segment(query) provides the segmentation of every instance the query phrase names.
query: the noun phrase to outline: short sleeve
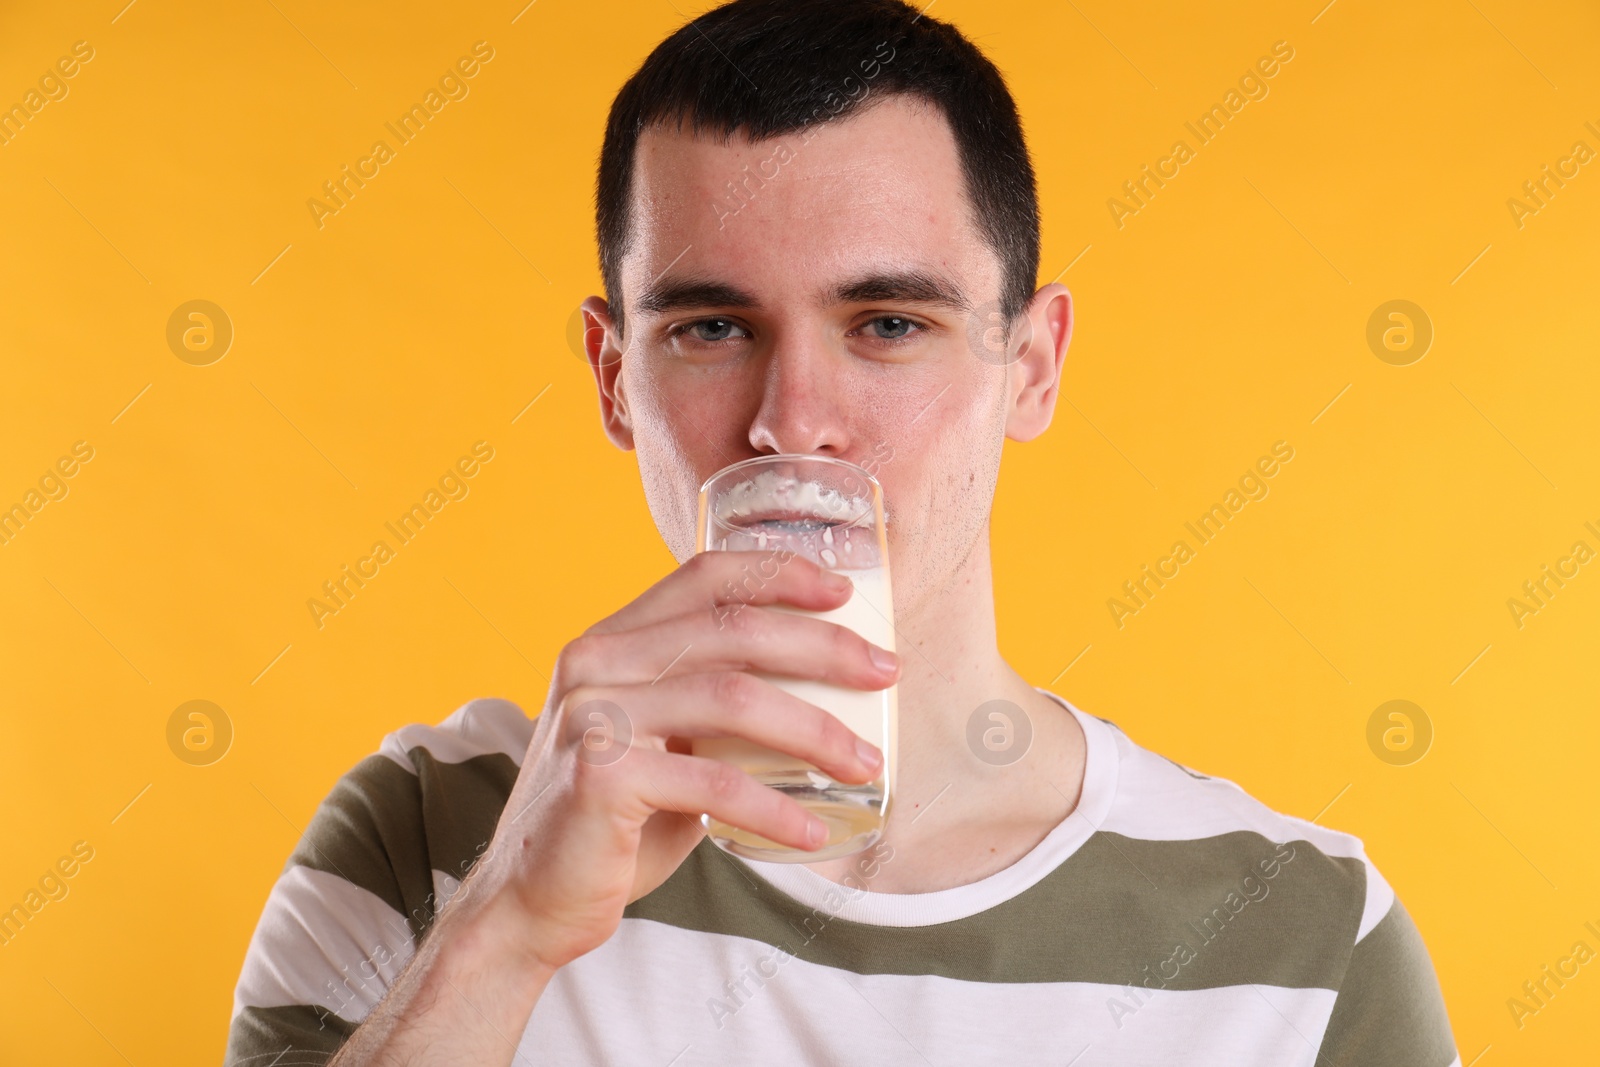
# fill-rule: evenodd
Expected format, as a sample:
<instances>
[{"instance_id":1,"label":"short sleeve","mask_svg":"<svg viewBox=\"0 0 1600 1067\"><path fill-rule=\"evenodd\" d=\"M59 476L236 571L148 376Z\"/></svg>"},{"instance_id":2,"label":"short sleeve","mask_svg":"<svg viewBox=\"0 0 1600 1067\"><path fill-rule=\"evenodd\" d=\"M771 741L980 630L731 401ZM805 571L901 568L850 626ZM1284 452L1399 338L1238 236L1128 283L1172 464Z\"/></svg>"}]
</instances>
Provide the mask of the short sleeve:
<instances>
[{"instance_id":1,"label":"short sleeve","mask_svg":"<svg viewBox=\"0 0 1600 1067\"><path fill-rule=\"evenodd\" d=\"M301 1067L326 1063L379 1003L430 930L436 916L487 847L515 780L533 725L512 702L484 698L466 704L437 726L410 725L386 737L378 750L342 777L319 807L271 891L250 942L235 992L225 1062L228 1067Z\"/></svg>"},{"instance_id":2,"label":"short sleeve","mask_svg":"<svg viewBox=\"0 0 1600 1067\"><path fill-rule=\"evenodd\" d=\"M383 756L372 756L343 776L320 806L271 891L250 942L236 988L225 1063L229 1067L285 1067L326 1063L379 1001L415 949L419 923L407 919L410 910L429 915L426 857L422 851L418 777Z\"/></svg>"},{"instance_id":3,"label":"short sleeve","mask_svg":"<svg viewBox=\"0 0 1600 1067\"><path fill-rule=\"evenodd\" d=\"M1450 1067L1459 1061L1440 986L1424 942L1412 920L1396 896L1382 919L1356 943L1329 1020L1316 1063L1340 1067Z\"/></svg>"}]
</instances>

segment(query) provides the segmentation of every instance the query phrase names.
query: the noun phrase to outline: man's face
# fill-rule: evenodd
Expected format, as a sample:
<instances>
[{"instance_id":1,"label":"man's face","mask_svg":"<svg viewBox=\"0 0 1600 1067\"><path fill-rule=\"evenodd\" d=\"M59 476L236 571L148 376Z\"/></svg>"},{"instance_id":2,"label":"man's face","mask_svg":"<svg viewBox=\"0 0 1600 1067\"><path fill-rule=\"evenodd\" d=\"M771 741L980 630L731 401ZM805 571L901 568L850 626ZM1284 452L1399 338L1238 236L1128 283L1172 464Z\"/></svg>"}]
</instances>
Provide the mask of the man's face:
<instances>
[{"instance_id":1,"label":"man's face","mask_svg":"<svg viewBox=\"0 0 1600 1067\"><path fill-rule=\"evenodd\" d=\"M631 212L634 239L621 268L626 334L621 339L597 297L584 304L606 336L591 345L608 433L619 446L636 448L648 502L666 544L681 563L695 552L697 488L721 466L766 453L808 453L850 460L872 471L883 484L897 609L909 614L951 578L986 528L1002 447L1028 373L992 350L1002 267L971 221L955 140L941 112L912 98L890 95L825 126L767 140L697 138L669 129L649 129L639 140ZM1032 437L1049 422L1044 418L1009 430L1018 438ZM1025 318L1015 334L1032 332Z\"/></svg>"}]
</instances>

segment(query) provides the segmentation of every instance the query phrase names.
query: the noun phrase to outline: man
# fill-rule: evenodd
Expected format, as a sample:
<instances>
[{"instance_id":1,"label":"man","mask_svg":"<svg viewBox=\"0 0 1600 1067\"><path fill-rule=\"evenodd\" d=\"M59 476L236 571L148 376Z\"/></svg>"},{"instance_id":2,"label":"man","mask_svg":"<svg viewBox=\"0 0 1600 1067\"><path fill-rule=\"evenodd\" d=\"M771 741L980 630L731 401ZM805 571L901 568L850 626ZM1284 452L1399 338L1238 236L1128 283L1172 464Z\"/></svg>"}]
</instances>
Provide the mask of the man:
<instances>
[{"instance_id":1,"label":"man","mask_svg":"<svg viewBox=\"0 0 1600 1067\"><path fill-rule=\"evenodd\" d=\"M1435 975L1414 925L1354 838L1269 812L1238 789L1147 753L1117 729L1024 682L997 650L987 527L1004 438L1027 442L1049 425L1073 321L1069 293L1056 283L1035 291L1039 238L1034 178L1014 105L999 73L958 31L895 0L735 0L680 29L655 50L614 101L599 166L598 235L606 295L581 307L605 433L636 452L650 509L680 567L564 647L537 719L504 701L476 700L436 727L406 726L337 784L271 893L239 981L227 1059L233 1064L527 1064L1146 1063L1458 1065ZM772 452L837 456L872 468L887 498L899 656L819 619L772 608L833 609L850 597L848 585L796 557L763 583L742 582L755 553L694 553L696 487L724 464ZM699 812L798 848L817 847L819 824L792 801L725 764L689 755L689 738L736 736L805 758L844 783L873 780L883 757L829 716L755 677L761 671L873 690L899 685L898 794L881 843L854 857L809 865L743 862L719 851L702 835ZM1001 758L966 739L983 708L1029 742ZM585 745L595 708L612 708L599 749Z\"/></svg>"}]
</instances>

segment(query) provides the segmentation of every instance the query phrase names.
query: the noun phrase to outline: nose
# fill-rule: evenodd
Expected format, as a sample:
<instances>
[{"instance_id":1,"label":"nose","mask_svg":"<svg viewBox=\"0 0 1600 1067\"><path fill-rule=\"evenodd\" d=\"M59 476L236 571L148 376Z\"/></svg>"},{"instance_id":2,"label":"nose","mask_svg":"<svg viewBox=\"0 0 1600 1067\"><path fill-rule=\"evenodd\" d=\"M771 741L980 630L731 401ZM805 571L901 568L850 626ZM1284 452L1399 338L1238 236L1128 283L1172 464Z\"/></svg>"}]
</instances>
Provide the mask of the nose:
<instances>
[{"instance_id":1,"label":"nose","mask_svg":"<svg viewBox=\"0 0 1600 1067\"><path fill-rule=\"evenodd\" d=\"M850 402L842 357L820 340L779 341L765 362L760 405L750 426L749 444L759 453L794 453L841 456L850 448L848 422Z\"/></svg>"}]
</instances>

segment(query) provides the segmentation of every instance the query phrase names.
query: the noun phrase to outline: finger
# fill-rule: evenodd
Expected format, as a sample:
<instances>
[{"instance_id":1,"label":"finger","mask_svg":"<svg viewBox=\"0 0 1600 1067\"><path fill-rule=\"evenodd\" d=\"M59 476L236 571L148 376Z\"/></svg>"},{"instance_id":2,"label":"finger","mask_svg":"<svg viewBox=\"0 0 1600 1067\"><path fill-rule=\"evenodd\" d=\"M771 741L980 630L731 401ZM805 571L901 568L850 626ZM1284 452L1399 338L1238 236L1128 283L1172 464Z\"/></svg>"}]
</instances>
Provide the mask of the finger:
<instances>
[{"instance_id":1,"label":"finger","mask_svg":"<svg viewBox=\"0 0 1600 1067\"><path fill-rule=\"evenodd\" d=\"M568 694L567 705L577 710L598 699L625 710L630 722L632 743L660 741L664 749L666 738L737 737L805 760L841 782L871 782L883 765L880 749L857 735L832 714L785 691L770 682L744 672L724 671L668 677L655 684L613 687L581 687Z\"/></svg>"},{"instance_id":2,"label":"finger","mask_svg":"<svg viewBox=\"0 0 1600 1067\"><path fill-rule=\"evenodd\" d=\"M645 591L638 598L589 630L601 633L634 629L704 608L785 603L807 610L829 610L843 604L853 593L849 581L806 558L785 550L763 551L712 551L699 553Z\"/></svg>"},{"instance_id":3,"label":"finger","mask_svg":"<svg viewBox=\"0 0 1600 1067\"><path fill-rule=\"evenodd\" d=\"M566 692L578 686L649 684L667 676L710 671L755 671L815 680L856 689L875 690L888 686L898 675L900 661L894 653L837 624L809 616L753 606L728 615L716 616L705 610L635 629L603 634L585 634L563 649L560 665Z\"/></svg>"},{"instance_id":4,"label":"finger","mask_svg":"<svg viewBox=\"0 0 1600 1067\"><path fill-rule=\"evenodd\" d=\"M760 835L778 843L810 851L822 846L828 838L827 826L792 798L757 782L752 776L721 760L640 749L631 750L613 769L629 775L633 792L644 805L659 811L675 811L697 823L700 813L708 813L713 819Z\"/></svg>"}]
</instances>

